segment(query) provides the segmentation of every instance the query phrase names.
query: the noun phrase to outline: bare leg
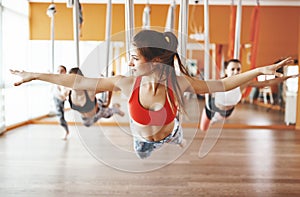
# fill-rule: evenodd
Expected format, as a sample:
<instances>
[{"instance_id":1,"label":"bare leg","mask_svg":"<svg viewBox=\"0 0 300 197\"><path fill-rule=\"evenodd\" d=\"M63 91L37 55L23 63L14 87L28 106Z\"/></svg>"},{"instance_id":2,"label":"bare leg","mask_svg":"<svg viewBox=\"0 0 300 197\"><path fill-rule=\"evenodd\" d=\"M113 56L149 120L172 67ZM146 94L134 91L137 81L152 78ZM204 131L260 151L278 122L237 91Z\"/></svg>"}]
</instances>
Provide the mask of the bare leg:
<instances>
[{"instance_id":1,"label":"bare leg","mask_svg":"<svg viewBox=\"0 0 300 197\"><path fill-rule=\"evenodd\" d=\"M67 129L65 135L62 139L65 140L67 140L69 135L69 131Z\"/></svg>"},{"instance_id":2,"label":"bare leg","mask_svg":"<svg viewBox=\"0 0 300 197\"><path fill-rule=\"evenodd\" d=\"M64 135L63 140L66 140L68 135L69 135L69 130L68 125L65 119L64 112L64 105L65 101L59 100L59 99L54 97L55 108L56 110L56 115L59 121L61 126L64 128L65 132L65 137Z\"/></svg>"}]
</instances>

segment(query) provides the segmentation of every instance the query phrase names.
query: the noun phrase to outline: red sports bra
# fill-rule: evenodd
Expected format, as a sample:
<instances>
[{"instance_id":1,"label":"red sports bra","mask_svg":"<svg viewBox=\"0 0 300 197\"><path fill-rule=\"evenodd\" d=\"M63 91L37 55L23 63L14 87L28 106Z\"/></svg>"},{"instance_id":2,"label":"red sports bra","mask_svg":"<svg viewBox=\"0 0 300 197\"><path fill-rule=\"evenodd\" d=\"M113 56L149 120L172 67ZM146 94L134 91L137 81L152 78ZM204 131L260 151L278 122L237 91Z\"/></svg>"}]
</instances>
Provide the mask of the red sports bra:
<instances>
[{"instance_id":1,"label":"red sports bra","mask_svg":"<svg viewBox=\"0 0 300 197\"><path fill-rule=\"evenodd\" d=\"M172 104L166 99L164 106L159 110L155 111L144 108L141 104L139 98L139 89L142 77L140 76L136 78L136 79L132 93L132 94L129 100L129 112L131 116L131 117L134 121L143 125L160 126L166 125L170 123L175 119L177 112L177 106L174 104L172 107ZM167 88L170 96L170 102L174 102L174 97L173 92L171 88Z\"/></svg>"}]
</instances>

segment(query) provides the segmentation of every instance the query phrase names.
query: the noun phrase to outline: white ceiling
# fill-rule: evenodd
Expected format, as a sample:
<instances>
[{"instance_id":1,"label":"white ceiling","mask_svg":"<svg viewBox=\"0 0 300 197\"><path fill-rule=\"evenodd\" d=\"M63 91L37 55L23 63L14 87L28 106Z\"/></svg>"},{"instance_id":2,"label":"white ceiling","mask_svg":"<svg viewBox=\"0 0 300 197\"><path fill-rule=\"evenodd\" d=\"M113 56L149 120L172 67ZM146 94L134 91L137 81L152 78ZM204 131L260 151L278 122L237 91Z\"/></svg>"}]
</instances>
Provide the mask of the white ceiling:
<instances>
[{"instance_id":1,"label":"white ceiling","mask_svg":"<svg viewBox=\"0 0 300 197\"><path fill-rule=\"evenodd\" d=\"M261 6L300 6L300 0L258 0ZM172 0L133 0L134 4L145 4L148 2L151 4L169 4L174 1ZM232 1L233 0L209 0L209 4L214 5L230 5ZM109 1L107 0L80 0L81 3L106 3ZM256 5L257 0L242 0L242 5ZM53 1L49 0L29 0L29 2L47 2L51 3ZM113 4L114 3L125 3L126 0L111 0ZM67 1L68 0L53 0L55 4L56 3L63 3ZM190 4L195 4L195 0L189 0ZM199 4L203 4L205 0L198 0ZM175 0L177 4L180 4L181 0ZM238 0L234 0L235 4L237 4Z\"/></svg>"}]
</instances>

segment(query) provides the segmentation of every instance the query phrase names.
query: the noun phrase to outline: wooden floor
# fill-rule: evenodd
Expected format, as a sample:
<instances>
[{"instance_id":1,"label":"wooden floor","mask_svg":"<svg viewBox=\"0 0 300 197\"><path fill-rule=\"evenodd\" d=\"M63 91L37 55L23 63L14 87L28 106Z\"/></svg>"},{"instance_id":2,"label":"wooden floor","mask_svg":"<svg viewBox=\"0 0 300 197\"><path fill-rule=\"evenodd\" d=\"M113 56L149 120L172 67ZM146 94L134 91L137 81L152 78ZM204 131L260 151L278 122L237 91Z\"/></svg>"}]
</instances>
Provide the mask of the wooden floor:
<instances>
[{"instance_id":1,"label":"wooden floor","mask_svg":"<svg viewBox=\"0 0 300 197\"><path fill-rule=\"evenodd\" d=\"M227 128L226 124L239 125L245 125L244 120L255 121L258 125L275 124L284 125L282 112L241 104L223 126L210 129L207 133L201 132L191 125L196 122L198 118L190 118L184 129L187 146L183 149L173 145L168 145L156 152L147 160L141 160L137 158L132 150L132 144L128 126L124 124L113 126L99 124L87 129L78 123L70 125L71 135L68 141L62 140L63 130L59 125L51 123L52 119L44 120L42 124L32 124L9 131L0 137L0 196L6 197L13 196L29 197L34 196L127 196L131 197L146 196L189 196L279 196L300 196L300 132L287 127L283 129L235 128ZM50 124L45 124L48 120ZM246 115L247 119L243 119Z\"/></svg>"}]
</instances>

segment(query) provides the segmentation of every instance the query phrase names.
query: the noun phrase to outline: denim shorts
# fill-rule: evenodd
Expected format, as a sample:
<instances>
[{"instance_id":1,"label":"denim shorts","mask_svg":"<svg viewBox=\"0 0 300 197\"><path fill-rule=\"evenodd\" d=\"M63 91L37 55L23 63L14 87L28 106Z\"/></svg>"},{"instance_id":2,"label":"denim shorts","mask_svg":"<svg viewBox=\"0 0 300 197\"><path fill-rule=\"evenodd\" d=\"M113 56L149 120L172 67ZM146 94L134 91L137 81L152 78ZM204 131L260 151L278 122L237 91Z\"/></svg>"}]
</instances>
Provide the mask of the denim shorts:
<instances>
[{"instance_id":1,"label":"denim shorts","mask_svg":"<svg viewBox=\"0 0 300 197\"><path fill-rule=\"evenodd\" d=\"M183 133L182 128L177 118L175 118L174 122L175 120L174 128L170 135L169 135L165 138L159 141L147 141L147 140L140 137L133 137L134 149L136 153L139 158L144 159L150 156L152 152L156 149L160 148L163 144L167 143L172 144L176 144L180 145L182 143L183 137Z\"/></svg>"}]
</instances>

